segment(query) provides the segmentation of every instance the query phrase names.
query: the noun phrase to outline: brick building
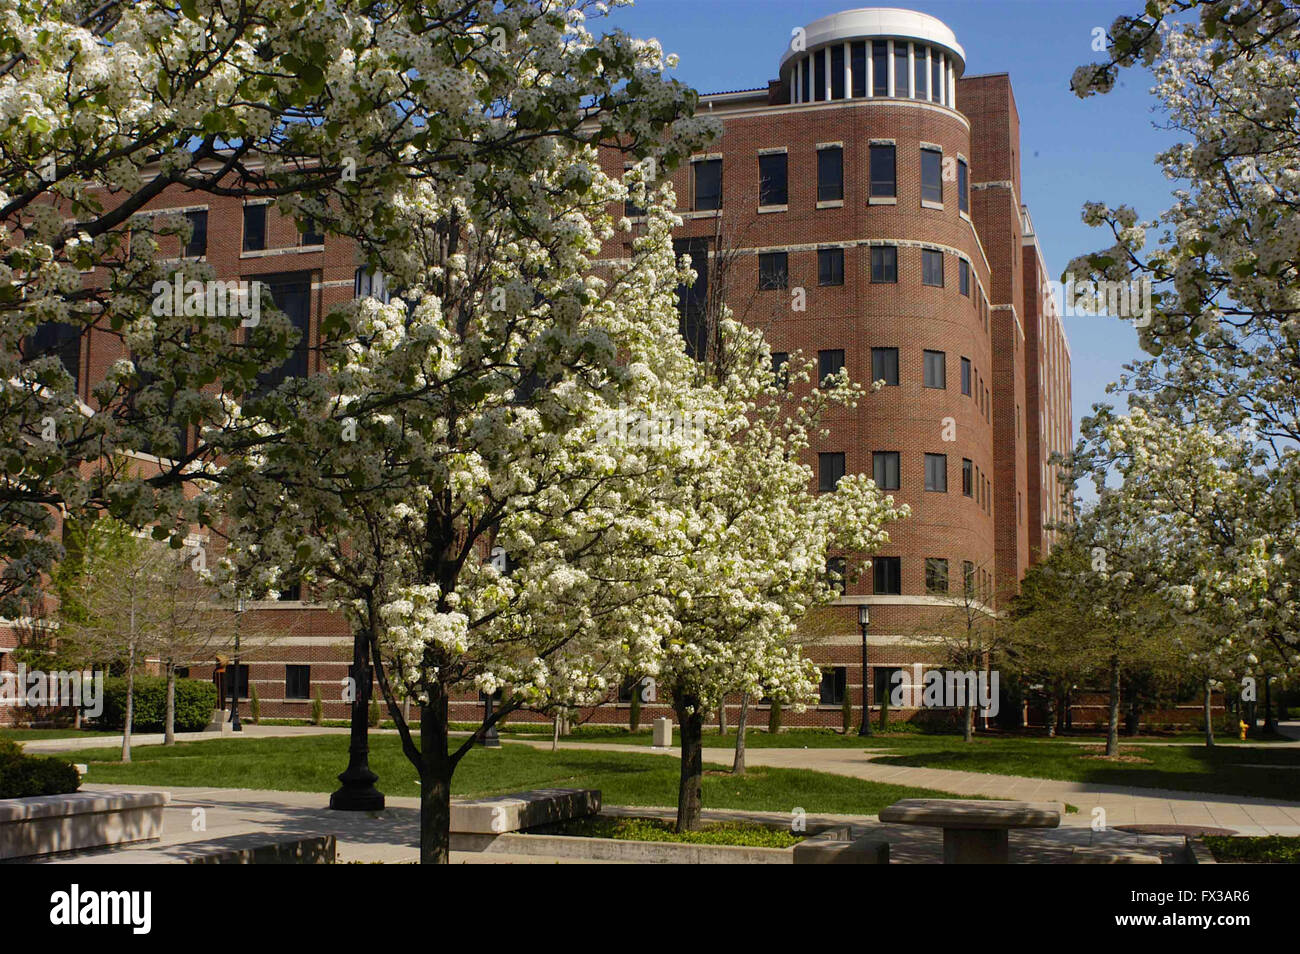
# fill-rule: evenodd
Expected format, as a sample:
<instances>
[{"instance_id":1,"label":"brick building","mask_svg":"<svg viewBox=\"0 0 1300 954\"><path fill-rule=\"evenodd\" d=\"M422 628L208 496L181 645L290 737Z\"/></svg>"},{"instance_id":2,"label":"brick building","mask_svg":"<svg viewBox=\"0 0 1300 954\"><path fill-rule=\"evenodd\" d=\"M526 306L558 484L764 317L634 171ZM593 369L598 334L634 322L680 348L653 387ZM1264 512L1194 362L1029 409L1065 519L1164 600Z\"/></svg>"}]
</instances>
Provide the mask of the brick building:
<instances>
[{"instance_id":1,"label":"brick building","mask_svg":"<svg viewBox=\"0 0 1300 954\"><path fill-rule=\"evenodd\" d=\"M869 605L872 702L896 668L925 661L910 635L949 612L967 585L981 609L996 612L1031 563L1052 545L1046 524L1064 515L1049 454L1071 448L1070 356L1061 320L1045 290L1048 276L1020 189L1019 121L1008 75L964 76L965 54L950 29L933 17L902 10L864 9L835 14L808 25L779 60L779 77L764 87L702 96L700 108L723 121L724 135L673 177L683 221L677 240L707 283L710 257L724 244L738 252L726 296L739 317L763 325L777 358L798 351L817 359L821 375L846 367L853 380L887 382L854 411L837 413L809 463L828 485L845 473L865 472L913 511L910 519L891 526L892 542L837 603L810 619L805 638L811 655L826 666L821 705L787 721L838 726L845 694L857 706L863 682L859 654L858 605ZM151 211L183 212L195 220L195 238L176 255L203 256L222 277L261 280L304 336L284 373L311 374L319 321L336 303L373 290L348 241L317 235L262 203L169 190L150 205ZM351 660L345 623L302 592L247 605L258 630L282 628L284 636L246 651L239 685L256 685L264 716L305 718L318 691L330 718L347 716L338 690ZM63 349L84 394L122 352L118 338L93 331ZM597 721L625 721L626 701L593 715ZM454 703L452 719L472 717L477 701ZM14 634L0 626L0 654L14 645ZM648 704L645 717L669 713L665 706Z\"/></svg>"},{"instance_id":2,"label":"brick building","mask_svg":"<svg viewBox=\"0 0 1300 954\"><path fill-rule=\"evenodd\" d=\"M676 240L706 284L719 249L729 259L724 296L738 317L765 329L776 363L795 351L816 359L819 376L846 367L854 381L885 380L882 391L827 420L829 433L807 460L827 488L843 473L865 473L912 510L912 518L890 526L891 542L834 606L810 619L804 634L811 656L826 665L820 706L785 721L837 726L845 692L856 706L862 694L858 605L870 606L868 690L875 705L897 666L913 681L914 665L933 658L915 644L918 630L944 625L968 585L981 611L1002 609L1029 565L1051 548L1050 524L1067 515L1051 454L1072 448L1069 347L1021 189L1019 117L1008 75L964 76L965 53L950 29L933 17L898 9L858 9L824 17L795 32L767 86L702 96L700 110L722 121L723 135L673 177L682 224ZM689 311L698 294L685 297L685 334L691 335ZM621 155L609 153L607 171L617 173Z\"/></svg>"}]
</instances>

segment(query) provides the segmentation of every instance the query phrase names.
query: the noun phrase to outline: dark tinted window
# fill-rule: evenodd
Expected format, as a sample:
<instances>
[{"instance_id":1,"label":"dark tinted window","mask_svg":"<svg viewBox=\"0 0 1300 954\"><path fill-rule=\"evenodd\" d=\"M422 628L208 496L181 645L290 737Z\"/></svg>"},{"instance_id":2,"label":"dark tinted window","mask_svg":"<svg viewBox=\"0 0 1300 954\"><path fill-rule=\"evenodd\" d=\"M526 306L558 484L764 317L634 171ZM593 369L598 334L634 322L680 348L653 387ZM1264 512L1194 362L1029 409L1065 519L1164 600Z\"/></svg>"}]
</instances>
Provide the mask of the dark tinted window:
<instances>
[{"instance_id":1,"label":"dark tinted window","mask_svg":"<svg viewBox=\"0 0 1300 954\"><path fill-rule=\"evenodd\" d=\"M945 454L925 454L925 491L947 493L947 459Z\"/></svg>"},{"instance_id":2,"label":"dark tinted window","mask_svg":"<svg viewBox=\"0 0 1300 954\"><path fill-rule=\"evenodd\" d=\"M832 350L822 350L818 352L818 365L819 369L818 376L819 383L824 383L827 378L838 373L844 366L844 351L839 349Z\"/></svg>"},{"instance_id":3,"label":"dark tinted window","mask_svg":"<svg viewBox=\"0 0 1300 954\"><path fill-rule=\"evenodd\" d=\"M870 195L874 197L896 197L896 146L889 144L872 144L870 148Z\"/></svg>"},{"instance_id":4,"label":"dark tinted window","mask_svg":"<svg viewBox=\"0 0 1300 954\"><path fill-rule=\"evenodd\" d=\"M898 386L899 382L899 354L897 348L872 348L872 381L883 380L886 385Z\"/></svg>"},{"instance_id":5,"label":"dark tinted window","mask_svg":"<svg viewBox=\"0 0 1300 954\"><path fill-rule=\"evenodd\" d=\"M888 96L888 84L889 66L887 41L877 39L873 44L872 58L873 62L873 96Z\"/></svg>"},{"instance_id":6,"label":"dark tinted window","mask_svg":"<svg viewBox=\"0 0 1300 954\"><path fill-rule=\"evenodd\" d=\"M942 389L946 388L946 356L944 352L927 350L923 354L923 382L925 387Z\"/></svg>"},{"instance_id":7,"label":"dark tinted window","mask_svg":"<svg viewBox=\"0 0 1300 954\"><path fill-rule=\"evenodd\" d=\"M897 283L897 248L893 246L871 246L871 282L876 283Z\"/></svg>"},{"instance_id":8,"label":"dark tinted window","mask_svg":"<svg viewBox=\"0 0 1300 954\"><path fill-rule=\"evenodd\" d=\"M959 211L965 212L969 212L968 175L968 169L967 164L964 160L958 159L957 170L958 177L957 181L958 197L958 205Z\"/></svg>"},{"instance_id":9,"label":"dark tinted window","mask_svg":"<svg viewBox=\"0 0 1300 954\"><path fill-rule=\"evenodd\" d=\"M788 201L787 174L787 155L783 153L759 155L760 192L759 199L759 206L786 205Z\"/></svg>"},{"instance_id":10,"label":"dark tinted window","mask_svg":"<svg viewBox=\"0 0 1300 954\"><path fill-rule=\"evenodd\" d=\"M972 365L970 359L962 357L960 365L961 383L961 394L969 396L971 393L972 371Z\"/></svg>"},{"instance_id":11,"label":"dark tinted window","mask_svg":"<svg viewBox=\"0 0 1300 954\"><path fill-rule=\"evenodd\" d=\"M873 568L873 584L874 592L879 595L901 595L901 562L899 557L888 557L876 556L872 558Z\"/></svg>"},{"instance_id":12,"label":"dark tinted window","mask_svg":"<svg viewBox=\"0 0 1300 954\"><path fill-rule=\"evenodd\" d=\"M834 201L843 199L843 151L841 147L827 147L818 150L818 201Z\"/></svg>"},{"instance_id":13,"label":"dark tinted window","mask_svg":"<svg viewBox=\"0 0 1300 954\"><path fill-rule=\"evenodd\" d=\"M925 561L926 589L928 593L939 594L945 594L949 591L948 578L949 574L948 559L929 557Z\"/></svg>"},{"instance_id":14,"label":"dark tinted window","mask_svg":"<svg viewBox=\"0 0 1300 954\"><path fill-rule=\"evenodd\" d=\"M921 149L921 200L941 203L943 199L942 178L942 153L933 149Z\"/></svg>"},{"instance_id":15,"label":"dark tinted window","mask_svg":"<svg viewBox=\"0 0 1300 954\"><path fill-rule=\"evenodd\" d=\"M831 99L845 99L844 66L844 48L841 43L831 47L830 58Z\"/></svg>"},{"instance_id":16,"label":"dark tinted window","mask_svg":"<svg viewBox=\"0 0 1300 954\"><path fill-rule=\"evenodd\" d=\"M788 287L788 254L785 252L759 253L759 289L764 290L784 289Z\"/></svg>"},{"instance_id":17,"label":"dark tinted window","mask_svg":"<svg viewBox=\"0 0 1300 954\"><path fill-rule=\"evenodd\" d=\"M285 699L310 699L310 665L286 665L285 694Z\"/></svg>"},{"instance_id":18,"label":"dark tinted window","mask_svg":"<svg viewBox=\"0 0 1300 954\"><path fill-rule=\"evenodd\" d=\"M851 44L850 50L852 79L852 97L866 97L866 43L862 41L856 41Z\"/></svg>"},{"instance_id":19,"label":"dark tinted window","mask_svg":"<svg viewBox=\"0 0 1300 954\"><path fill-rule=\"evenodd\" d=\"M788 386L788 366L789 355L785 352L773 352L771 355L771 362L774 381L775 385L780 388L784 388Z\"/></svg>"},{"instance_id":20,"label":"dark tinted window","mask_svg":"<svg viewBox=\"0 0 1300 954\"><path fill-rule=\"evenodd\" d=\"M819 490L823 492L830 492L835 490L845 471L845 456L843 452L819 453Z\"/></svg>"},{"instance_id":21,"label":"dark tinted window","mask_svg":"<svg viewBox=\"0 0 1300 954\"><path fill-rule=\"evenodd\" d=\"M962 464L962 492L964 496L973 497L973 465L971 460L967 459L963 459Z\"/></svg>"},{"instance_id":22,"label":"dark tinted window","mask_svg":"<svg viewBox=\"0 0 1300 954\"><path fill-rule=\"evenodd\" d=\"M818 249L818 280L820 286L839 286L844 284L844 250L840 248Z\"/></svg>"},{"instance_id":23,"label":"dark tinted window","mask_svg":"<svg viewBox=\"0 0 1300 954\"><path fill-rule=\"evenodd\" d=\"M307 376L309 367L311 279L310 273L292 273L278 275L258 276L256 280L271 296L277 309L285 314L300 334L285 363L278 368L260 373L258 379L262 390L269 390L277 386L287 378ZM258 293L261 289L254 285L252 293Z\"/></svg>"},{"instance_id":24,"label":"dark tinted window","mask_svg":"<svg viewBox=\"0 0 1300 954\"><path fill-rule=\"evenodd\" d=\"M965 259L959 259L959 290L960 294L969 297L970 293L970 265Z\"/></svg>"},{"instance_id":25,"label":"dark tinted window","mask_svg":"<svg viewBox=\"0 0 1300 954\"><path fill-rule=\"evenodd\" d=\"M206 254L207 246L207 229L208 215L207 211L193 211L185 214L191 225L191 235L185 246L184 254L188 257L200 257Z\"/></svg>"},{"instance_id":26,"label":"dark tinted window","mask_svg":"<svg viewBox=\"0 0 1300 954\"><path fill-rule=\"evenodd\" d=\"M692 165L694 176L694 210L714 210L722 208L722 159L696 161Z\"/></svg>"},{"instance_id":27,"label":"dark tinted window","mask_svg":"<svg viewBox=\"0 0 1300 954\"><path fill-rule=\"evenodd\" d=\"M898 490L900 485L900 457L899 452L878 452L873 453L873 479L879 489L886 490Z\"/></svg>"},{"instance_id":28,"label":"dark tinted window","mask_svg":"<svg viewBox=\"0 0 1300 954\"><path fill-rule=\"evenodd\" d=\"M936 250L922 249L922 284L940 287L944 286L943 253Z\"/></svg>"},{"instance_id":29,"label":"dark tinted window","mask_svg":"<svg viewBox=\"0 0 1300 954\"><path fill-rule=\"evenodd\" d=\"M262 250L266 248L266 234L267 204L260 203L243 206L243 251L250 251Z\"/></svg>"},{"instance_id":30,"label":"dark tinted window","mask_svg":"<svg viewBox=\"0 0 1300 954\"><path fill-rule=\"evenodd\" d=\"M819 704L824 705L840 705L844 702L847 685L847 669L843 667L832 667L822 670L819 691Z\"/></svg>"}]
</instances>

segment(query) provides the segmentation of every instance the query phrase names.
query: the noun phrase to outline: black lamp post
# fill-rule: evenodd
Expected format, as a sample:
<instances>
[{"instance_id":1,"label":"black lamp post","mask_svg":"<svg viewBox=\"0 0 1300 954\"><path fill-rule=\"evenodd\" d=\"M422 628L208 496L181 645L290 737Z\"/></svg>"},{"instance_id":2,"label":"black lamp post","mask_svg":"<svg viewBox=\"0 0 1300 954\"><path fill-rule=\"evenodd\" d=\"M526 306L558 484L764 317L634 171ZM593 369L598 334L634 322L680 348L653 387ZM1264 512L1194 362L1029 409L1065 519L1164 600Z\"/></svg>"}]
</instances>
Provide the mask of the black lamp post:
<instances>
[{"instance_id":1,"label":"black lamp post","mask_svg":"<svg viewBox=\"0 0 1300 954\"><path fill-rule=\"evenodd\" d=\"M242 615L245 610L245 601L243 597L239 597L237 601L235 631L235 656L231 681L230 700L230 720L232 731L237 732L242 732L242 727L239 716L238 703L240 668L240 634Z\"/></svg>"},{"instance_id":2,"label":"black lamp post","mask_svg":"<svg viewBox=\"0 0 1300 954\"><path fill-rule=\"evenodd\" d=\"M379 777L369 768L368 724L373 675L369 660L370 638L368 633L360 632L354 635L354 660L350 671L353 681L353 694L351 699L349 761L345 771L337 776L342 786L330 796L329 805L331 809L343 811L377 811L385 809L385 795L374 786Z\"/></svg>"},{"instance_id":3,"label":"black lamp post","mask_svg":"<svg viewBox=\"0 0 1300 954\"><path fill-rule=\"evenodd\" d=\"M873 735L870 716L869 704L868 675L869 677L867 633L870 620L869 606L865 603L858 606L858 619L861 635L861 688L862 720L858 735L867 738Z\"/></svg>"},{"instance_id":4,"label":"black lamp post","mask_svg":"<svg viewBox=\"0 0 1300 954\"><path fill-rule=\"evenodd\" d=\"M495 721L480 735L479 743L484 747L500 747L501 743L498 730ZM495 693L481 693L480 694L483 701L484 709L484 723L486 724L493 714Z\"/></svg>"}]
</instances>

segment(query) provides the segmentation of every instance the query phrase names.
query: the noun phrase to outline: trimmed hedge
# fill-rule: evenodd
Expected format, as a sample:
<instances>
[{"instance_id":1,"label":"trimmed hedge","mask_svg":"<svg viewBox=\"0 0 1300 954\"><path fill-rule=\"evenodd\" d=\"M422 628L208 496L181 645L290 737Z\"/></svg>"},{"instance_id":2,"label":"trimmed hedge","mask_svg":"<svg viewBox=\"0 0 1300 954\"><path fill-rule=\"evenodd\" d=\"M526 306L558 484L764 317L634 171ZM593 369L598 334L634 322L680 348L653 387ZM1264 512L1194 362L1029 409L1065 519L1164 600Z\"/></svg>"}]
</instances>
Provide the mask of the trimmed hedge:
<instances>
[{"instance_id":1,"label":"trimmed hedge","mask_svg":"<svg viewBox=\"0 0 1300 954\"><path fill-rule=\"evenodd\" d=\"M218 705L217 690L213 683L199 680L177 679L175 697L175 731L180 732L196 732L205 729ZM134 689L133 731L148 732L163 732L166 706L166 681L164 677L136 676ZM104 679L104 710L97 722L99 726L119 730L124 727L126 704L126 680L123 676Z\"/></svg>"},{"instance_id":2,"label":"trimmed hedge","mask_svg":"<svg viewBox=\"0 0 1300 954\"><path fill-rule=\"evenodd\" d=\"M21 747L12 741L0 738L0 798L12 798L64 794L77 791L80 784L80 775L72 764L53 757L29 756L23 753Z\"/></svg>"}]
</instances>

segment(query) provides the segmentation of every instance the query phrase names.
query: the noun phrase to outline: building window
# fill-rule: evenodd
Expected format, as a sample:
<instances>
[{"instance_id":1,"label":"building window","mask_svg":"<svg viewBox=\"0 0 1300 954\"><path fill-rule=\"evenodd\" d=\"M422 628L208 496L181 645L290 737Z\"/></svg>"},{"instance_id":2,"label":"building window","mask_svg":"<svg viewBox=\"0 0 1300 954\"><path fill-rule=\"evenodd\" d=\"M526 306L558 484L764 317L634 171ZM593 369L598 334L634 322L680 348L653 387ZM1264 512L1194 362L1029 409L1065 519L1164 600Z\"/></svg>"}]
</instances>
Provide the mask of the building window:
<instances>
[{"instance_id":1,"label":"building window","mask_svg":"<svg viewBox=\"0 0 1300 954\"><path fill-rule=\"evenodd\" d=\"M818 351L819 383L824 385L827 378L838 374L844 368L844 351L840 349Z\"/></svg>"},{"instance_id":2,"label":"building window","mask_svg":"<svg viewBox=\"0 0 1300 954\"><path fill-rule=\"evenodd\" d=\"M885 452L879 451L873 453L873 478L878 488L882 490L898 490L900 486L900 452Z\"/></svg>"},{"instance_id":3,"label":"building window","mask_svg":"<svg viewBox=\"0 0 1300 954\"><path fill-rule=\"evenodd\" d=\"M788 254L784 252L759 253L759 290L776 290L788 288Z\"/></svg>"},{"instance_id":4,"label":"building window","mask_svg":"<svg viewBox=\"0 0 1300 954\"><path fill-rule=\"evenodd\" d=\"M926 54L928 48L915 44L914 73L914 87L912 92L913 98L928 99L928 74Z\"/></svg>"},{"instance_id":5,"label":"building window","mask_svg":"<svg viewBox=\"0 0 1300 954\"><path fill-rule=\"evenodd\" d=\"M785 352L773 352L771 355L771 362L774 384L779 389L785 390L788 386L788 367L789 355Z\"/></svg>"},{"instance_id":6,"label":"building window","mask_svg":"<svg viewBox=\"0 0 1300 954\"><path fill-rule=\"evenodd\" d=\"M877 556L872 558L873 568L873 585L874 593L878 595L901 595L901 559L897 557L887 557Z\"/></svg>"},{"instance_id":7,"label":"building window","mask_svg":"<svg viewBox=\"0 0 1300 954\"><path fill-rule=\"evenodd\" d=\"M759 206L782 206L788 204L788 157L784 152L759 155Z\"/></svg>"},{"instance_id":8,"label":"building window","mask_svg":"<svg viewBox=\"0 0 1300 954\"><path fill-rule=\"evenodd\" d=\"M963 357L960 359L961 393L966 396L971 396L972 376L972 365L970 359Z\"/></svg>"},{"instance_id":9,"label":"building window","mask_svg":"<svg viewBox=\"0 0 1300 954\"><path fill-rule=\"evenodd\" d=\"M824 248L818 250L818 282L820 286L840 286L844 284L844 250L840 248Z\"/></svg>"},{"instance_id":10,"label":"building window","mask_svg":"<svg viewBox=\"0 0 1300 954\"><path fill-rule=\"evenodd\" d=\"M856 98L866 97L866 41L856 41L851 43L850 50L850 55L852 78L852 96Z\"/></svg>"},{"instance_id":11,"label":"building window","mask_svg":"<svg viewBox=\"0 0 1300 954\"><path fill-rule=\"evenodd\" d=\"M814 93L813 100L823 102L826 98L826 49L815 51L812 56L814 64Z\"/></svg>"},{"instance_id":12,"label":"building window","mask_svg":"<svg viewBox=\"0 0 1300 954\"><path fill-rule=\"evenodd\" d=\"M908 49L909 45L906 41L894 40L894 64L895 96L905 98L909 96L909 60Z\"/></svg>"},{"instance_id":13,"label":"building window","mask_svg":"<svg viewBox=\"0 0 1300 954\"><path fill-rule=\"evenodd\" d=\"M243 210L243 242L242 247L244 251L257 251L266 249L266 235L267 205L263 203L244 205Z\"/></svg>"},{"instance_id":14,"label":"building window","mask_svg":"<svg viewBox=\"0 0 1300 954\"><path fill-rule=\"evenodd\" d=\"M830 667L822 670L819 692L819 705L837 706L842 705L845 699L847 686L847 667Z\"/></svg>"},{"instance_id":15,"label":"building window","mask_svg":"<svg viewBox=\"0 0 1300 954\"><path fill-rule=\"evenodd\" d=\"M830 48L831 92L831 99L838 100L845 98L844 68L844 48L842 44L837 44Z\"/></svg>"},{"instance_id":16,"label":"building window","mask_svg":"<svg viewBox=\"0 0 1300 954\"><path fill-rule=\"evenodd\" d=\"M945 103L946 99L941 61L941 54L936 50L932 50L930 58L931 70L931 101Z\"/></svg>"},{"instance_id":17,"label":"building window","mask_svg":"<svg viewBox=\"0 0 1300 954\"><path fill-rule=\"evenodd\" d=\"M902 689L904 670L900 667L872 667L873 691L872 702L877 705L882 705L885 698L889 696L891 705L901 706L905 697L900 694L900 698L896 701L892 694L896 688Z\"/></svg>"},{"instance_id":18,"label":"building window","mask_svg":"<svg viewBox=\"0 0 1300 954\"><path fill-rule=\"evenodd\" d=\"M897 348L887 347L872 348L872 381L884 381L887 386L899 386L899 353Z\"/></svg>"},{"instance_id":19,"label":"building window","mask_svg":"<svg viewBox=\"0 0 1300 954\"><path fill-rule=\"evenodd\" d=\"M873 197L896 197L896 147L891 144L871 144L870 149L870 186L869 195Z\"/></svg>"},{"instance_id":20,"label":"building window","mask_svg":"<svg viewBox=\"0 0 1300 954\"><path fill-rule=\"evenodd\" d=\"M946 558L926 557L925 562L926 592L933 594L946 594L949 590L949 564Z\"/></svg>"},{"instance_id":21,"label":"building window","mask_svg":"<svg viewBox=\"0 0 1300 954\"><path fill-rule=\"evenodd\" d=\"M287 317L298 332L298 338L287 359L279 368L260 372L257 378L262 392L272 389L290 377L306 377L309 369L309 346L311 299L311 273L291 273L277 275L259 276L258 280L262 286L270 292L275 307Z\"/></svg>"},{"instance_id":22,"label":"building window","mask_svg":"<svg viewBox=\"0 0 1300 954\"><path fill-rule=\"evenodd\" d=\"M846 591L846 581L847 567L846 558L842 556L828 558L826 565L826 575L829 586L839 595L844 595Z\"/></svg>"},{"instance_id":23,"label":"building window","mask_svg":"<svg viewBox=\"0 0 1300 954\"><path fill-rule=\"evenodd\" d=\"M964 259L959 259L959 292L964 296L969 297L971 292L970 271L970 264Z\"/></svg>"},{"instance_id":24,"label":"building window","mask_svg":"<svg viewBox=\"0 0 1300 954\"><path fill-rule=\"evenodd\" d=\"M888 58L888 45L886 40L874 40L872 48L872 64L873 96L888 96L889 63Z\"/></svg>"},{"instance_id":25,"label":"building window","mask_svg":"<svg viewBox=\"0 0 1300 954\"><path fill-rule=\"evenodd\" d=\"M201 257L206 254L207 244L207 233L208 211L189 211L185 215L191 226L191 235L185 245L184 253L185 257Z\"/></svg>"},{"instance_id":26,"label":"building window","mask_svg":"<svg viewBox=\"0 0 1300 954\"><path fill-rule=\"evenodd\" d=\"M300 233L300 240L299 244L302 246L318 246L323 245L325 240L323 232L321 232L314 217L308 216L302 223L302 229Z\"/></svg>"},{"instance_id":27,"label":"building window","mask_svg":"<svg viewBox=\"0 0 1300 954\"><path fill-rule=\"evenodd\" d=\"M922 148L921 153L921 200L930 202L943 203L942 180L942 154L938 149Z\"/></svg>"},{"instance_id":28,"label":"building window","mask_svg":"<svg viewBox=\"0 0 1300 954\"><path fill-rule=\"evenodd\" d=\"M249 694L249 666L245 664L230 664L213 676L217 680L221 699L223 703L230 698L232 690L239 699L247 699Z\"/></svg>"},{"instance_id":29,"label":"building window","mask_svg":"<svg viewBox=\"0 0 1300 954\"><path fill-rule=\"evenodd\" d=\"M833 492L844 475L845 471L845 454L841 452L831 452L827 453L819 453L819 492Z\"/></svg>"},{"instance_id":30,"label":"building window","mask_svg":"<svg viewBox=\"0 0 1300 954\"><path fill-rule=\"evenodd\" d=\"M694 210L698 211L717 210L722 208L722 159L708 159L692 162L692 169L694 182L693 189Z\"/></svg>"},{"instance_id":31,"label":"building window","mask_svg":"<svg viewBox=\"0 0 1300 954\"><path fill-rule=\"evenodd\" d=\"M969 213L968 174L968 166L964 159L958 159L957 168L958 211Z\"/></svg>"},{"instance_id":32,"label":"building window","mask_svg":"<svg viewBox=\"0 0 1300 954\"><path fill-rule=\"evenodd\" d=\"M384 274L380 271L374 271L364 268L358 268L354 275L354 298L358 299L367 297L374 298L384 303L388 303L391 295Z\"/></svg>"},{"instance_id":33,"label":"building window","mask_svg":"<svg viewBox=\"0 0 1300 954\"><path fill-rule=\"evenodd\" d=\"M837 146L818 149L818 202L843 200L843 149Z\"/></svg>"},{"instance_id":34,"label":"building window","mask_svg":"<svg viewBox=\"0 0 1300 954\"><path fill-rule=\"evenodd\" d=\"M975 586L975 571L974 564L970 561L963 561L963 579L964 591L967 597L973 597Z\"/></svg>"},{"instance_id":35,"label":"building window","mask_svg":"<svg viewBox=\"0 0 1300 954\"><path fill-rule=\"evenodd\" d=\"M922 249L922 281L924 285L943 287L944 283L943 252L937 250Z\"/></svg>"},{"instance_id":36,"label":"building window","mask_svg":"<svg viewBox=\"0 0 1300 954\"><path fill-rule=\"evenodd\" d=\"M284 584L278 592L277 600L281 601L302 601L302 586L301 582L292 582Z\"/></svg>"},{"instance_id":37,"label":"building window","mask_svg":"<svg viewBox=\"0 0 1300 954\"><path fill-rule=\"evenodd\" d=\"M923 356L923 383L926 388L946 389L946 352L939 351L925 350Z\"/></svg>"},{"instance_id":38,"label":"building window","mask_svg":"<svg viewBox=\"0 0 1300 954\"><path fill-rule=\"evenodd\" d=\"M871 251L871 282L876 283L896 283L898 279L897 274L897 259L898 251L896 246L872 246Z\"/></svg>"},{"instance_id":39,"label":"building window","mask_svg":"<svg viewBox=\"0 0 1300 954\"><path fill-rule=\"evenodd\" d=\"M943 454L936 454L926 453L925 458L925 491L947 493L947 456Z\"/></svg>"},{"instance_id":40,"label":"building window","mask_svg":"<svg viewBox=\"0 0 1300 954\"><path fill-rule=\"evenodd\" d=\"M71 323L50 321L38 324L32 334L24 340L22 350L23 358L28 361L50 357L57 357L65 370L72 379L74 392L80 391L81 336L79 327Z\"/></svg>"},{"instance_id":41,"label":"building window","mask_svg":"<svg viewBox=\"0 0 1300 954\"><path fill-rule=\"evenodd\" d=\"M285 699L310 699L310 665L286 665L285 692Z\"/></svg>"},{"instance_id":42,"label":"building window","mask_svg":"<svg viewBox=\"0 0 1300 954\"><path fill-rule=\"evenodd\" d=\"M973 497L973 462L969 459L962 459L962 494L968 498Z\"/></svg>"}]
</instances>

